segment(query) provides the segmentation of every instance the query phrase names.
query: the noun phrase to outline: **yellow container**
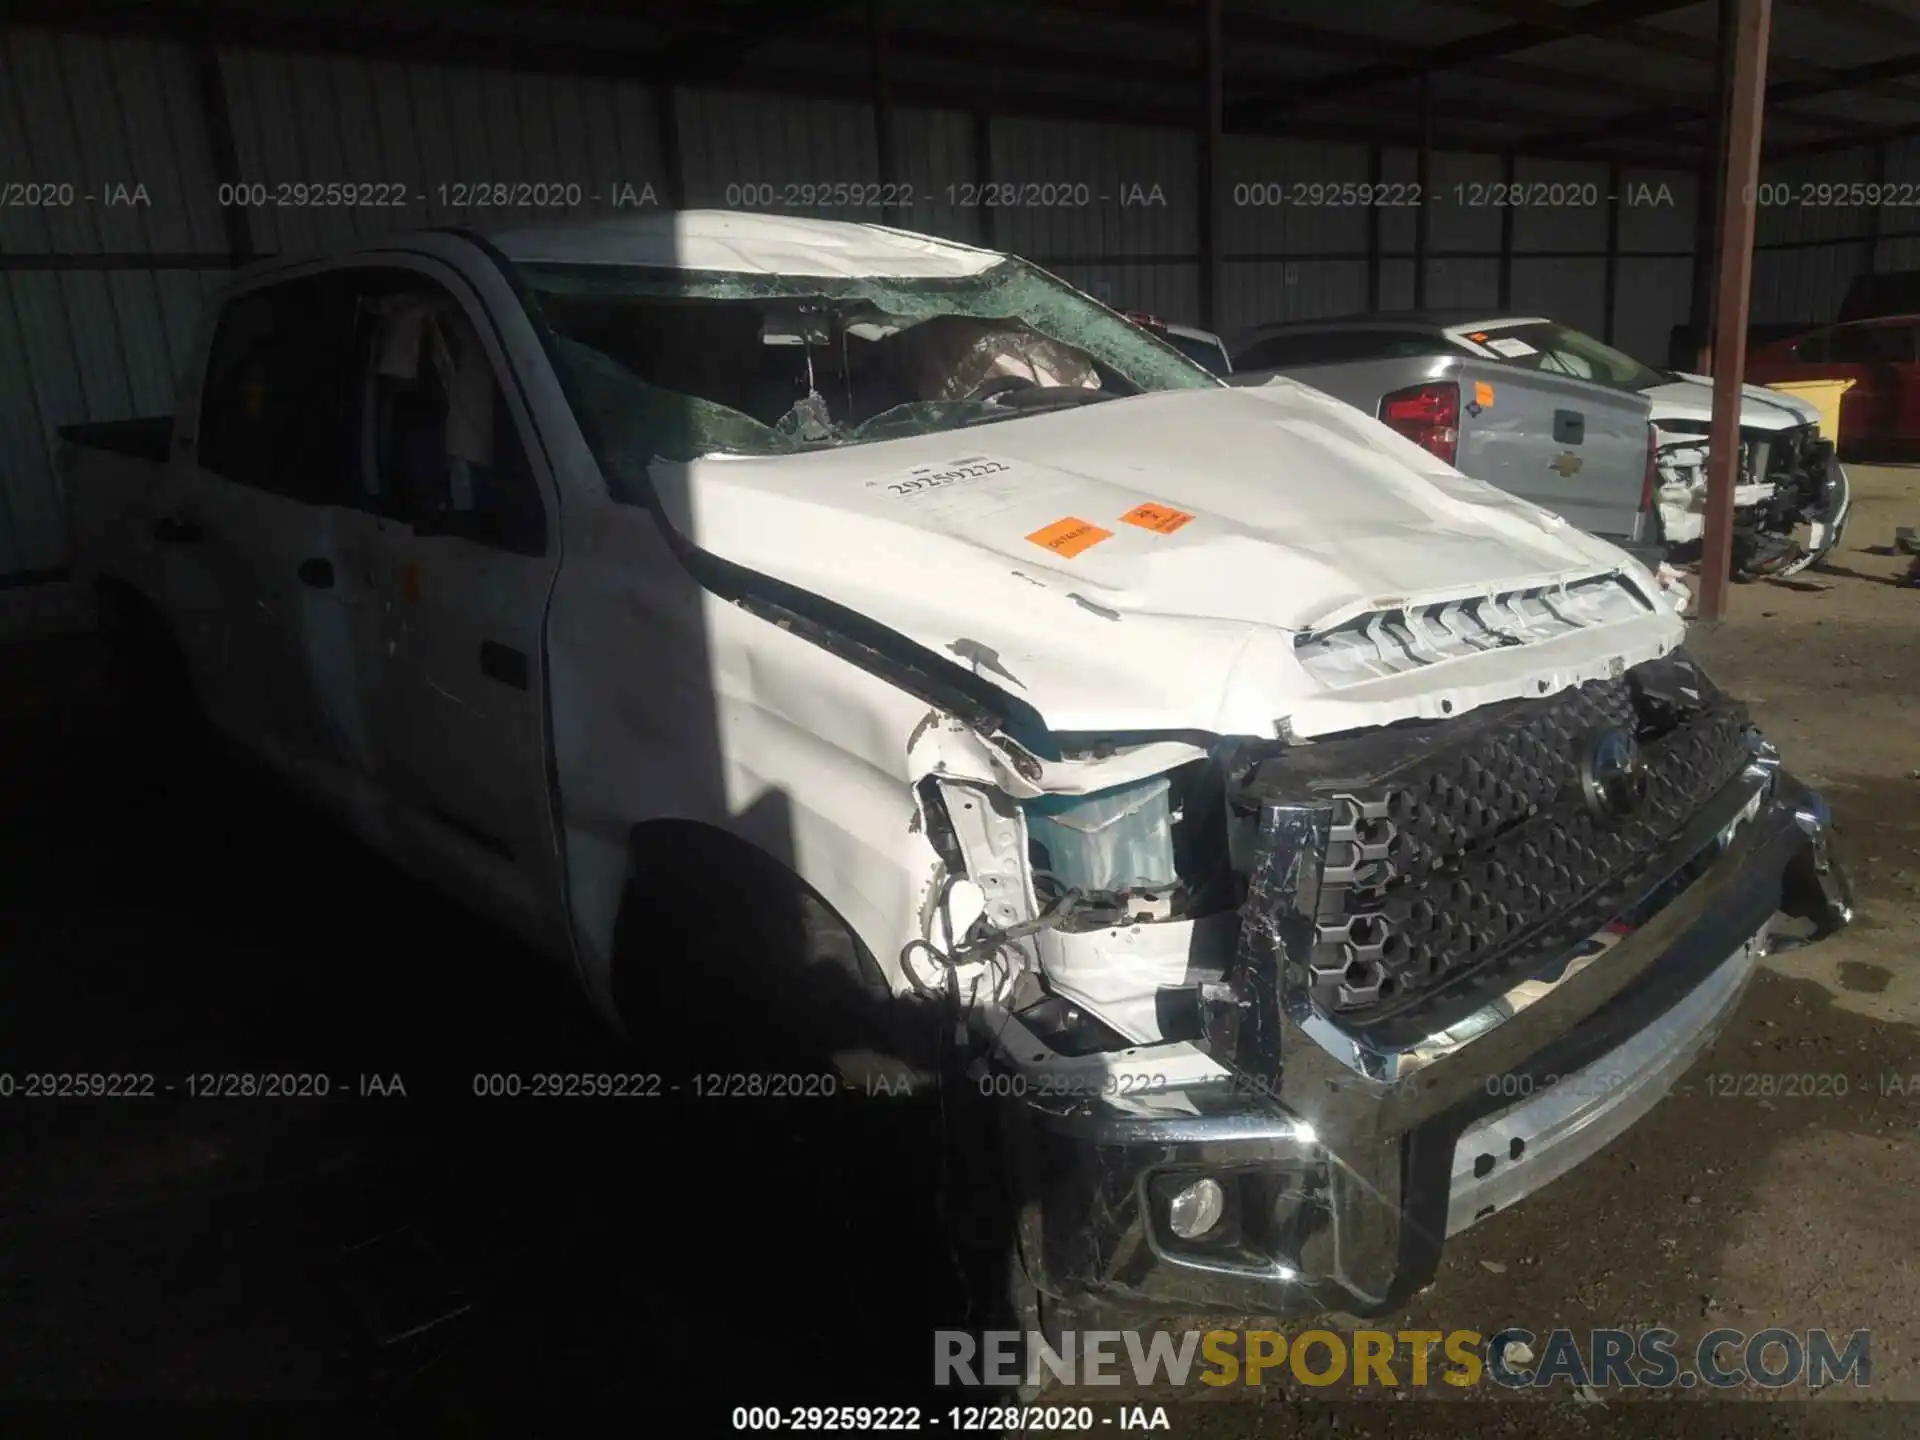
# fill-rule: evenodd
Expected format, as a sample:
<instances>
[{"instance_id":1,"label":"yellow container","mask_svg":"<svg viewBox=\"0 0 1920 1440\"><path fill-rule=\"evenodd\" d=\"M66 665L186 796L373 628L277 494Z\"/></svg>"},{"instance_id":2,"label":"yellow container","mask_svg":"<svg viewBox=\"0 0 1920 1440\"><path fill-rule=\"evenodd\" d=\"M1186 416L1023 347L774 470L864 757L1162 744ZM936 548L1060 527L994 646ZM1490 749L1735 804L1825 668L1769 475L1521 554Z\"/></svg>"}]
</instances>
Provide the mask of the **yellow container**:
<instances>
[{"instance_id":1,"label":"yellow container","mask_svg":"<svg viewBox=\"0 0 1920 1440\"><path fill-rule=\"evenodd\" d=\"M1817 407L1820 415L1819 428L1822 437L1837 442L1839 437L1841 400L1843 395L1857 383L1854 379L1826 379L1795 382L1776 382L1767 387L1807 401Z\"/></svg>"}]
</instances>

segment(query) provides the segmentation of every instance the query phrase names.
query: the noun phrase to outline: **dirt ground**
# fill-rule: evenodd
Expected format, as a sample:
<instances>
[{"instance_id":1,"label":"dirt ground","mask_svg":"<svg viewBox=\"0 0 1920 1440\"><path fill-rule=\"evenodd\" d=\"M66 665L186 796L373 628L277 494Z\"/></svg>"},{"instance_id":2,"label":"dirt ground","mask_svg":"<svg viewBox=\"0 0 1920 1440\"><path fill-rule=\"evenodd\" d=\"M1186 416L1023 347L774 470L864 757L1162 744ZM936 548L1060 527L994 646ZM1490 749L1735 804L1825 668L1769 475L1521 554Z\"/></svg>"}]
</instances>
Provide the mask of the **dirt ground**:
<instances>
[{"instance_id":1,"label":"dirt ground","mask_svg":"<svg viewBox=\"0 0 1920 1440\"><path fill-rule=\"evenodd\" d=\"M1875 1406L1851 1388L1699 1391L1577 1397L1564 1382L1540 1392L1406 1388L1328 1411L1327 1397L1356 1392L1271 1383L1251 1424L1242 1399L1186 1400L1174 1419L1180 1435L1646 1433L1908 1435L1920 1428L1919 1259L1912 1240L1920 1226L1920 676L1920 590L1899 585L1910 561L1892 552L1895 526L1920 524L1920 468L1848 467L1858 505L1840 549L1825 566L1790 579L1733 586L1728 617L1716 626L1695 625L1690 644L1723 688L1744 698L1793 771L1828 795L1859 896L1856 924L1823 944L1767 958L1734 1021L1674 1092L1630 1132L1575 1172L1451 1242L1436 1282L1391 1329L1477 1331L1668 1327L1688 1345L1713 1328L1870 1331Z\"/></svg>"},{"instance_id":2,"label":"dirt ground","mask_svg":"<svg viewBox=\"0 0 1920 1440\"><path fill-rule=\"evenodd\" d=\"M228 775L210 801L187 775L117 766L94 645L59 635L0 649L0 1085L49 1071L157 1077L143 1099L0 1100L0 1395L427 1399L458 1421L492 1393L617 1399L635 1419L672 1412L687 1435L730 1431L730 1407L812 1396L877 1400L887 1367L923 1365L925 1323L953 1323L945 1256L900 1211L938 1185L936 1173L851 1171L837 1189L792 1114L726 1123L692 1110L471 1104L474 1073L616 1066L564 983L255 781ZM1692 641L1724 687L1747 698L1793 769L1830 795L1859 891L1860 919L1838 939L1769 960L1732 1025L1671 1098L1593 1162L1460 1238L1401 1328L1626 1327L1871 1330L1873 1399L1906 1404L1855 1406L1850 1386L1713 1405L1551 1395L1511 1405L1486 1388L1441 1404L1411 1390L1342 1405L1279 1383L1226 1401L1163 1393L1174 1434L1909 1433L1920 1391L1920 1312L1912 1238L1920 1224L1920 780L1920 591L1898 587L1893 527L1920 522L1920 470L1859 468L1855 519L1833 564L1790 581L1736 586L1730 619ZM327 1076L327 1098L208 1100L188 1093L196 1073L254 1071ZM925 1301L892 1314L870 1306L879 1281ZM861 1162L891 1153L886 1135L867 1135Z\"/></svg>"}]
</instances>

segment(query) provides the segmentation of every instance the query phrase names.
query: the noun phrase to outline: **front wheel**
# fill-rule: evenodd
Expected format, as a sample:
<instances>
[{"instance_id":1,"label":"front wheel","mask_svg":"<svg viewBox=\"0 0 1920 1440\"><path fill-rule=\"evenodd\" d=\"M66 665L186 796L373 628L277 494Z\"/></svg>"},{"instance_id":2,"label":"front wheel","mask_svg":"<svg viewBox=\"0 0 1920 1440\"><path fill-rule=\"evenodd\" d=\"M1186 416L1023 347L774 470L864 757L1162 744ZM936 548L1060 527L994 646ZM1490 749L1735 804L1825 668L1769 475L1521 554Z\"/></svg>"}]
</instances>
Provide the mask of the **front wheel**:
<instances>
[{"instance_id":1,"label":"front wheel","mask_svg":"<svg viewBox=\"0 0 1920 1440\"><path fill-rule=\"evenodd\" d=\"M186 660L162 611L131 586L107 581L99 590L100 623L108 648L108 671L119 730L127 743L122 753L147 755L171 769L199 750L204 739L199 709Z\"/></svg>"},{"instance_id":2,"label":"front wheel","mask_svg":"<svg viewBox=\"0 0 1920 1440\"><path fill-rule=\"evenodd\" d=\"M612 992L631 1042L693 1073L737 1068L765 1074L780 1066L823 1072L839 1057L885 1047L905 1016L872 958L845 924L779 861L729 834L690 822L661 822L637 842L614 938Z\"/></svg>"},{"instance_id":3,"label":"front wheel","mask_svg":"<svg viewBox=\"0 0 1920 1440\"><path fill-rule=\"evenodd\" d=\"M1808 519L1802 556L1777 572L1781 575L1790 576L1819 565L1839 546L1850 514L1851 504L1850 485L1844 470L1836 465L1837 472L1833 487L1823 498L1822 516Z\"/></svg>"}]
</instances>

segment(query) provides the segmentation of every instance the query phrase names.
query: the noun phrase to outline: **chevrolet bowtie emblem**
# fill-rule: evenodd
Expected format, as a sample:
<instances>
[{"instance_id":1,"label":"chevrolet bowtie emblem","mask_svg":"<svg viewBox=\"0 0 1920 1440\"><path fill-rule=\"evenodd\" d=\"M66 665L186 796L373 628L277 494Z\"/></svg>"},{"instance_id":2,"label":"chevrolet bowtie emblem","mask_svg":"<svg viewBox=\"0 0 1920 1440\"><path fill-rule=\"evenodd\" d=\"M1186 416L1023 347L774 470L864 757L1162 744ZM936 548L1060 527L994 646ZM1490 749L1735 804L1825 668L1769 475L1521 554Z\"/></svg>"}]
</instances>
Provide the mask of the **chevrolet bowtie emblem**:
<instances>
[{"instance_id":1,"label":"chevrolet bowtie emblem","mask_svg":"<svg viewBox=\"0 0 1920 1440\"><path fill-rule=\"evenodd\" d=\"M1554 470L1563 478L1569 478L1583 467L1583 459L1570 451L1566 451L1549 464L1549 468Z\"/></svg>"}]
</instances>

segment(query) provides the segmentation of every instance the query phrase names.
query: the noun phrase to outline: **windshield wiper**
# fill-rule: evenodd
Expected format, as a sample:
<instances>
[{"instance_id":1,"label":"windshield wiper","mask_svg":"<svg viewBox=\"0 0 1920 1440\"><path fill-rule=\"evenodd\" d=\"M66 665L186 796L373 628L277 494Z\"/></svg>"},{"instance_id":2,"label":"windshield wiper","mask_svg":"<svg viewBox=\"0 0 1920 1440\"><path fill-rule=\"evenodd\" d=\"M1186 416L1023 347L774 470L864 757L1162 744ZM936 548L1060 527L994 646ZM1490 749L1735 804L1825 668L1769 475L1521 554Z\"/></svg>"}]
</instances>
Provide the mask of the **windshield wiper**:
<instances>
[{"instance_id":1,"label":"windshield wiper","mask_svg":"<svg viewBox=\"0 0 1920 1440\"><path fill-rule=\"evenodd\" d=\"M1118 398L1113 392L1076 386L1047 386L1008 391L1000 395L979 415L969 417L961 422L964 427L1000 421L1030 414L1068 408Z\"/></svg>"}]
</instances>

